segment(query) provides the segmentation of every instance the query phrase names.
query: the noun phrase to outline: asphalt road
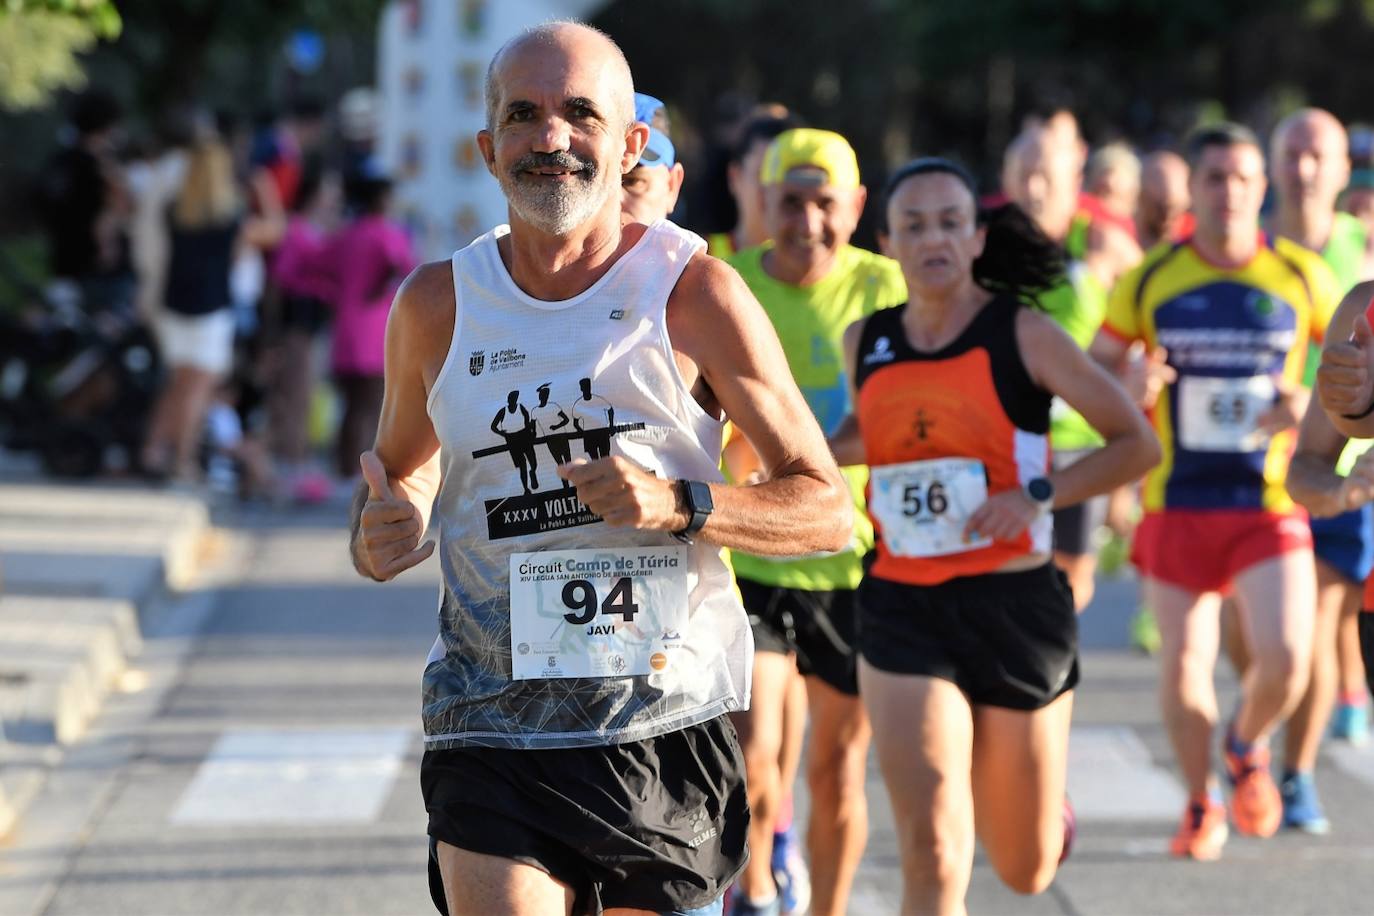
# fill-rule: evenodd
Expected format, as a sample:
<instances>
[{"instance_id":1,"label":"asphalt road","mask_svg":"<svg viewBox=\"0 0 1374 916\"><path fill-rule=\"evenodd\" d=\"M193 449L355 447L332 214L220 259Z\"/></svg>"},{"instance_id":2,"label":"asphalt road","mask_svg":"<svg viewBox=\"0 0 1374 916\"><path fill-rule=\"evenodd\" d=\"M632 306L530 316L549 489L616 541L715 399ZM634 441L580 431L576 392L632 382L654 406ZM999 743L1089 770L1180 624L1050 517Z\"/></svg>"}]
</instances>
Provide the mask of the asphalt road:
<instances>
[{"instance_id":1,"label":"asphalt road","mask_svg":"<svg viewBox=\"0 0 1374 916\"><path fill-rule=\"evenodd\" d=\"M30 892L34 907L15 914L420 914L431 912L425 882L424 816L418 790L420 670L433 637L436 577L433 561L385 586L361 581L346 560L341 503L317 509L235 513L235 545L202 596L168 612L159 632L148 633L148 689L112 699L85 746L72 753L28 815L38 821L19 845L0 851L1 875ZM983 862L977 864L968 900L970 913L1065 914L1210 913L1214 914L1374 913L1374 751L1339 748L1324 751L1317 778L1335 828L1325 839L1286 834L1269 841L1233 839L1218 864L1177 863L1164 854L1182 804L1154 702L1154 663L1125 649L1125 622L1134 600L1131 582L1106 583L1084 622L1083 678L1077 702L1069 785L1081 818L1077 850L1049 892L1033 899L1006 892ZM885 793L874 765L870 786L872 833L850 912L895 913L899 896L895 841ZM1223 708L1230 704L1234 685L1223 678Z\"/></svg>"}]
</instances>

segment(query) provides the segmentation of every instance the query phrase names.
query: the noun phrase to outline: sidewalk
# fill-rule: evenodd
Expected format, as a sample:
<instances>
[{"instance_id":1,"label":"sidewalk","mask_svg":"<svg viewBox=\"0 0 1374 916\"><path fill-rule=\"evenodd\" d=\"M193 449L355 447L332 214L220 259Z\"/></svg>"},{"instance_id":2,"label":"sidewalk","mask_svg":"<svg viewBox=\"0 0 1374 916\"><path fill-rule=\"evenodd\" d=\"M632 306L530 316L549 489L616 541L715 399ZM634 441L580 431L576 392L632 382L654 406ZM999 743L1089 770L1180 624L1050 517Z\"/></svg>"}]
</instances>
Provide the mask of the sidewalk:
<instances>
[{"instance_id":1,"label":"sidewalk","mask_svg":"<svg viewBox=\"0 0 1374 916\"><path fill-rule=\"evenodd\" d=\"M147 618L160 601L186 588L213 542L207 507L202 497L128 484L55 482L44 479L7 455L0 469L0 840L10 833L66 749L81 737L111 691L138 688L138 671L129 667L140 652Z\"/></svg>"}]
</instances>

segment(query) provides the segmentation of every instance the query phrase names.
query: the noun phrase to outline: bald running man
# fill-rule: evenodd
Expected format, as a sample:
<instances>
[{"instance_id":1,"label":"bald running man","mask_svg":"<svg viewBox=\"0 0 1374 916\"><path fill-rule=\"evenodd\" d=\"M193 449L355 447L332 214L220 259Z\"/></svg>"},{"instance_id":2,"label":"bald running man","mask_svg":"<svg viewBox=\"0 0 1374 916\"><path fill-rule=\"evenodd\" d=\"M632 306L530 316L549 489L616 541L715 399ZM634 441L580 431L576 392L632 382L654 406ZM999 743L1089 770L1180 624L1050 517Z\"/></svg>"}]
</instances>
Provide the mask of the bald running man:
<instances>
[{"instance_id":1,"label":"bald running man","mask_svg":"<svg viewBox=\"0 0 1374 916\"><path fill-rule=\"evenodd\" d=\"M1067 269L1063 282L1038 297L1041 307L1086 351L1101 326L1107 310L1107 287L1101 271L1093 269L1090 262L1102 253L1094 246L1103 236L1089 231L1093 220L1078 206L1083 179L1084 149L1076 129L1070 134L1065 127L1051 127L1062 120L1028 128L1007 148L1002 176L1004 194L1034 220L1042 231L1065 248ZM1095 534L1107 517L1107 497L1099 496L1068 507L1054 510L1054 561L1069 579L1077 609L1082 612L1094 595L1098 548ZM1055 471L1066 467L1102 445L1104 440L1080 414L1058 399L1051 409L1051 439Z\"/></svg>"},{"instance_id":2,"label":"bald running man","mask_svg":"<svg viewBox=\"0 0 1374 916\"><path fill-rule=\"evenodd\" d=\"M1326 833L1329 827L1313 778L1322 734L1334 708L1337 712L1333 725L1338 734L1353 734L1366 725L1367 703L1358 646L1358 617L1363 583L1374 566L1374 509L1367 503L1349 511L1311 519L1318 588L1315 638L1310 682L1301 702L1292 712L1285 730L1281 789L1285 826L1311 833ZM1359 283L1367 238L1366 228L1357 217L1336 211L1337 201L1351 174L1347 131L1333 114L1317 108L1302 108L1282 120L1271 135L1269 165L1278 205L1265 226L1268 231L1320 254L1335 276L1342 295ZM1344 476L1369 446L1369 441L1346 442L1335 468ZM1338 657L1338 639L1343 636L1354 669L1343 679ZM1319 349L1313 345L1304 382L1311 387L1320 357Z\"/></svg>"},{"instance_id":3,"label":"bald running man","mask_svg":"<svg viewBox=\"0 0 1374 916\"><path fill-rule=\"evenodd\" d=\"M567 22L535 26L502 47L489 66L480 150L509 203L509 220L451 258L417 268L396 295L386 333L386 394L375 447L361 458L365 481L353 505L352 558L360 574L386 581L437 552L442 576L438 637L424 673L422 787L433 845L431 890L441 913L720 913L722 891L745 863L748 816L739 746L726 714L748 706L752 645L748 625L719 554L722 545L762 554L837 550L846 544L854 520L849 495L763 312L733 270L704 255L704 241L664 220L647 227L621 214L621 182L643 153L649 130L635 119L631 74L619 47L597 30ZM572 444L574 457L527 495L489 419L512 390L527 398L547 384L555 401L592 396L607 403L609 455L591 461L586 440ZM770 479L747 489L719 484L720 417L727 411L760 451ZM439 541L420 544L431 517Z\"/></svg>"},{"instance_id":4,"label":"bald running man","mask_svg":"<svg viewBox=\"0 0 1374 916\"><path fill-rule=\"evenodd\" d=\"M1162 243L1171 243L1187 237L1191 230L1192 221L1189 212L1191 201L1188 185L1189 169L1185 160L1176 153L1168 150L1160 150L1148 154L1142 161L1139 194L1136 213L1137 237L1142 248L1147 251Z\"/></svg>"}]
</instances>

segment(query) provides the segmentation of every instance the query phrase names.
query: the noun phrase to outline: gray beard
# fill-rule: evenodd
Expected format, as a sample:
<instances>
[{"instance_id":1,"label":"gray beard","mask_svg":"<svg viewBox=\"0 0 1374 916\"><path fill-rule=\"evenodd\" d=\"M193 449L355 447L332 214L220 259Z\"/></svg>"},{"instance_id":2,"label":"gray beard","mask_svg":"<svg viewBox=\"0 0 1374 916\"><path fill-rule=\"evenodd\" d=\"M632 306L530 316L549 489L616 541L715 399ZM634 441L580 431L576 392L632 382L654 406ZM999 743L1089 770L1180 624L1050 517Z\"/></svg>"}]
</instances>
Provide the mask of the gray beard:
<instances>
[{"instance_id":1,"label":"gray beard","mask_svg":"<svg viewBox=\"0 0 1374 916\"><path fill-rule=\"evenodd\" d=\"M539 230L552 235L563 235L586 222L606 204L611 195L604 183L595 176L589 179L575 178L564 186L553 184L542 185L511 175L504 175L499 183L512 210L523 220ZM610 186L610 191L618 191L618 186Z\"/></svg>"}]
</instances>

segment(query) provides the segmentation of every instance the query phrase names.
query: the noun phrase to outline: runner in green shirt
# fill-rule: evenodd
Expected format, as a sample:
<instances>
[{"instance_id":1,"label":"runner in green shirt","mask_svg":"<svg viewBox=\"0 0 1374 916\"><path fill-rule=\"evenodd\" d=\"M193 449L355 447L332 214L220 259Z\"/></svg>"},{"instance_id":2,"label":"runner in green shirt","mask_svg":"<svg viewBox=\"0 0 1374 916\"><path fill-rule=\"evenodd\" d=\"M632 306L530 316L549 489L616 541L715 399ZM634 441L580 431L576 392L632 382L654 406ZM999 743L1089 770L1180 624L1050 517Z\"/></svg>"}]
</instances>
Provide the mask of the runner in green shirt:
<instances>
[{"instance_id":1,"label":"runner in green shirt","mask_svg":"<svg viewBox=\"0 0 1374 916\"><path fill-rule=\"evenodd\" d=\"M853 591L862 577L862 557L872 545L872 528L860 510L849 549L834 555L780 561L734 553L735 574L754 630L756 649L751 709L737 718L745 753L752 821L750 830L751 862L739 879L733 912L739 915L771 912L774 890L768 864L773 824L779 798L778 749L785 689L794 664L806 677L812 718L808 774L812 804L808 844L811 856L813 914L842 914L866 838L866 803L863 786L870 731L858 694L854 650ZM771 241L730 258L761 303L776 328L796 381L824 430L833 427L849 412L848 387L843 368L842 333L852 321L905 300L905 285L897 263L848 245L865 202L855 154L845 139L828 131L797 129L779 135L766 150L761 171L765 221ZM862 508L866 469L844 469L857 505Z\"/></svg>"}]
</instances>

